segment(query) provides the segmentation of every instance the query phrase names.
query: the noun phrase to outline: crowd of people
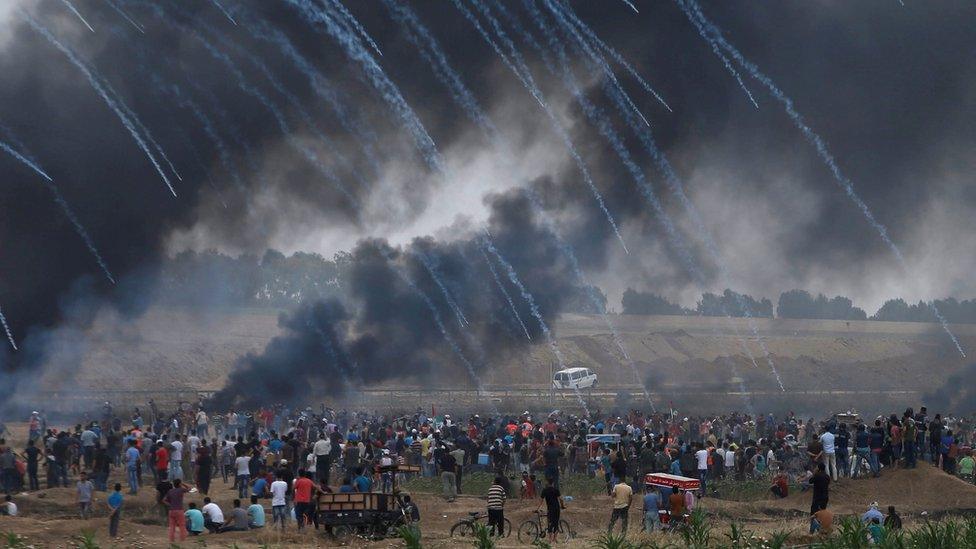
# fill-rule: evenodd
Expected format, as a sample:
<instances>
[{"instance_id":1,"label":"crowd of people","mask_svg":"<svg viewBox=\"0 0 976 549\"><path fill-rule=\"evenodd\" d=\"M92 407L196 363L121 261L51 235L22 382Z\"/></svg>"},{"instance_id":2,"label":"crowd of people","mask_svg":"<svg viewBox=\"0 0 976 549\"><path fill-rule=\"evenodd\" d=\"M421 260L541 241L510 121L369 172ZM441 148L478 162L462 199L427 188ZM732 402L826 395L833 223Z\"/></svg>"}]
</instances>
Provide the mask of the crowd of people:
<instances>
[{"instance_id":1,"label":"crowd of people","mask_svg":"<svg viewBox=\"0 0 976 549\"><path fill-rule=\"evenodd\" d=\"M47 487L66 486L74 479L80 515L89 517L93 492L108 491L109 471L123 472L129 495L153 485L169 520L171 540L189 535L260 528L267 524L262 502L270 498L272 524L284 528L293 516L298 528L316 524L315 497L318 492L391 492L394 482L390 464L416 465L426 477L439 477L444 496L449 502L465 489L464 477L472 471L488 471L497 475L487 495L489 522L500 531L506 499L516 494L545 501L550 525L557 525L564 502L559 491L563 475L578 474L601 478L613 503L609 528L619 520L625 532L634 495L643 493L644 529L660 529L659 512L663 509L678 518L695 507L697 498L714 494L714 482L769 481L771 497L788 497L791 487L812 488L811 531L830 528L827 512L829 485L842 477L877 476L886 468L915 467L923 459L972 482L975 463L970 448L974 424L967 418L931 417L925 407L864 422L852 413L805 420L793 414L743 414L684 417L672 411L647 413L636 410L621 415L596 412L584 417L555 412L541 417L528 413L457 418L431 410L398 415L279 405L254 410L218 412L201 403L183 403L166 414L151 400L145 414L138 407L123 419L107 402L100 415L63 431L50 426L41 412L31 413L27 445L19 452L0 439L0 479L7 498L0 512L16 515L17 507L10 495L23 490L39 490L42 466ZM215 477L236 488L238 497L227 515L209 497L201 509L183 503L183 494L191 490L208 495ZM696 494L645 488L644 479L648 473L665 473L698 479L701 487ZM108 500L114 531L124 503L121 482Z\"/></svg>"}]
</instances>

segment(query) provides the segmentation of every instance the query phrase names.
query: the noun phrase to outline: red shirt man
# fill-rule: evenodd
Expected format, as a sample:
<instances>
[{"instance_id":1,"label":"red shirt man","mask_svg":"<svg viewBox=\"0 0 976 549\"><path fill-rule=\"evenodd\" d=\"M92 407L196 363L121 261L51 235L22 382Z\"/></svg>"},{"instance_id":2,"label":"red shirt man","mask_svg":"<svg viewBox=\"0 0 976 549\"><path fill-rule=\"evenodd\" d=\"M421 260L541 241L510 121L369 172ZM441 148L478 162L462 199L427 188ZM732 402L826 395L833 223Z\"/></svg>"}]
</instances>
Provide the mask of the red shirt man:
<instances>
[{"instance_id":1,"label":"red shirt man","mask_svg":"<svg viewBox=\"0 0 976 549\"><path fill-rule=\"evenodd\" d=\"M155 466L158 471L163 472L168 471L169 465L169 453L167 449L161 444L160 444L155 452Z\"/></svg>"}]
</instances>

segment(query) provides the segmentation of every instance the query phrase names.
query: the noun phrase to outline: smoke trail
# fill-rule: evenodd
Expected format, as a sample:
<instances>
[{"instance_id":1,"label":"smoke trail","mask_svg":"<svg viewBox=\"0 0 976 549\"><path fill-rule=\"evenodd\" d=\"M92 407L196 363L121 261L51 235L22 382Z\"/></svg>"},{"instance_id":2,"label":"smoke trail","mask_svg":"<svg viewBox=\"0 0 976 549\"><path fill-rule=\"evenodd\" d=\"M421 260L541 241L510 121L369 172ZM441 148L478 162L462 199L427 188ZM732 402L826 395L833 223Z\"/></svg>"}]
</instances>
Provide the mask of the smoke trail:
<instances>
[{"instance_id":1,"label":"smoke trail","mask_svg":"<svg viewBox=\"0 0 976 549\"><path fill-rule=\"evenodd\" d=\"M54 180L34 162L18 152L9 145L2 141L0 141L0 148L41 176L46 180L50 182Z\"/></svg>"},{"instance_id":2,"label":"smoke trail","mask_svg":"<svg viewBox=\"0 0 976 549\"><path fill-rule=\"evenodd\" d=\"M458 74L454 71L437 41L408 5L397 0L384 0L385 5L395 20L401 25L407 38L416 47L442 84L447 87L452 94L454 100L464 111L469 118L488 133L490 138L497 139L498 130L491 120L487 117L470 91L464 84Z\"/></svg>"},{"instance_id":3,"label":"smoke trail","mask_svg":"<svg viewBox=\"0 0 976 549\"><path fill-rule=\"evenodd\" d=\"M112 95L139 131L141 131L145 139L158 153L162 159L177 178L182 182L183 180L180 174L174 165L170 160L162 147L153 137L149 130L140 120L137 115L122 99L121 95L116 92L107 79L102 78L102 82L108 93Z\"/></svg>"},{"instance_id":4,"label":"smoke trail","mask_svg":"<svg viewBox=\"0 0 976 549\"><path fill-rule=\"evenodd\" d=\"M621 0L636 13L639 13L638 9L628 0Z\"/></svg>"},{"instance_id":5,"label":"smoke trail","mask_svg":"<svg viewBox=\"0 0 976 549\"><path fill-rule=\"evenodd\" d=\"M841 171L821 136L810 128L796 109L791 99L766 75L753 63L744 57L741 52L725 39L720 29L707 19L695 0L677 0L688 18L703 29L701 33L706 40L713 41L724 49L754 78L766 87L770 94L782 104L787 114L808 141L814 145L820 158L826 165L837 183L860 210L867 221L878 233L883 241L892 252L903 269L907 271L907 264L901 250L890 237L886 227L877 220L866 204L855 191L853 184ZM966 357L965 353L957 339L950 329L946 319L933 302L932 308L943 329L949 336L961 356Z\"/></svg>"},{"instance_id":6,"label":"smoke trail","mask_svg":"<svg viewBox=\"0 0 976 549\"><path fill-rule=\"evenodd\" d=\"M414 254L418 258L442 293L445 299L457 318L459 324L462 328L468 324L468 322L460 307L446 287L431 260L424 252L415 252Z\"/></svg>"},{"instance_id":7,"label":"smoke trail","mask_svg":"<svg viewBox=\"0 0 976 549\"><path fill-rule=\"evenodd\" d=\"M350 391L354 390L354 386L347 370L341 363L338 356L330 335L326 333L318 323L311 319L307 322L307 326L315 331L319 335L322 346L328 354L333 364L339 372L345 384Z\"/></svg>"},{"instance_id":8,"label":"smoke trail","mask_svg":"<svg viewBox=\"0 0 976 549\"><path fill-rule=\"evenodd\" d=\"M69 0L62 0L62 3L72 12L93 34L95 31L78 10L74 6Z\"/></svg>"},{"instance_id":9,"label":"smoke trail","mask_svg":"<svg viewBox=\"0 0 976 549\"><path fill-rule=\"evenodd\" d=\"M382 52L376 43L371 37L363 26L346 7L342 4L340 0L332 0L331 3L338 11L347 24L352 26L361 37L378 55L383 56Z\"/></svg>"},{"instance_id":10,"label":"smoke trail","mask_svg":"<svg viewBox=\"0 0 976 549\"><path fill-rule=\"evenodd\" d=\"M483 247L479 245L479 250L488 266L497 286L505 298L509 305L511 311L518 322L528 340L531 340L531 336L514 303L510 295L504 286L493 264L485 252Z\"/></svg>"},{"instance_id":11,"label":"smoke trail","mask_svg":"<svg viewBox=\"0 0 976 549\"><path fill-rule=\"evenodd\" d=\"M609 139L631 173L635 177L644 196L650 200L655 211L675 245L682 251L681 256L690 274L694 276L700 286L705 287L705 279L695 265L685 246L678 241L679 237L668 217L636 164L629 160L629 154L605 117L584 98L572 78L564 50L553 33L549 31L539 12L529 5L529 9L537 23L549 38L550 46L559 53L564 76L589 117L597 116L596 124L601 127L601 132ZM632 114L640 114L618 84L614 87L605 81L604 86L608 95L658 166L665 175L670 189L677 194L689 215L694 221L702 239L725 280L731 279L727 270L695 208L685 194L681 183L665 158L655 145L648 125L640 126ZM561 14L554 3L548 2L554 15L563 28L570 31L579 49L595 63L601 65L605 73L612 74L606 62L591 48L586 39L577 32L562 15L570 12L568 8ZM760 336L748 305L740 294L734 293L740 308L748 319L749 327L760 346L770 370L781 389L786 390L764 341ZM723 310L735 335L754 366L758 368L755 358L731 320L731 315L727 310ZM596 36L584 23L574 16L578 28L583 29L584 34Z\"/></svg>"},{"instance_id":12,"label":"smoke trail","mask_svg":"<svg viewBox=\"0 0 976 549\"><path fill-rule=\"evenodd\" d=\"M64 198L51 177L40 168L37 163L18 152L4 142L0 140L0 148L8 153L43 177L43 183L53 195L55 200L65 216L73 226L76 232L82 239L105 275L112 284L117 283L94 244L90 236ZM6 128L0 127L6 132Z\"/></svg>"},{"instance_id":13,"label":"smoke trail","mask_svg":"<svg viewBox=\"0 0 976 549\"><path fill-rule=\"evenodd\" d=\"M222 63L225 67L235 78L240 89L257 100L266 107L275 119L281 132L286 138L290 146L302 154L308 162L337 188L350 202L354 207L358 207L358 201L344 186L332 170L320 160L317 154L298 140L292 133L289 123L279 108L262 92L256 87L248 83L244 75L229 56L219 50L195 29L183 26L182 28L190 33L207 51L212 57ZM162 10L153 4L149 4L159 19L165 23L175 27L176 25L168 20Z\"/></svg>"},{"instance_id":14,"label":"smoke trail","mask_svg":"<svg viewBox=\"0 0 976 549\"><path fill-rule=\"evenodd\" d=\"M556 359L560 369L565 369L565 361L552 334L543 318L534 298L521 282L514 268L500 253L492 242L490 234L485 229L485 235L480 239L483 247L487 249L505 269L509 279L519 290L523 299L525 300L545 337ZM589 417L590 411L578 388L574 386L575 394L581 406Z\"/></svg>"},{"instance_id":15,"label":"smoke trail","mask_svg":"<svg viewBox=\"0 0 976 549\"><path fill-rule=\"evenodd\" d=\"M671 108L658 92L644 80L636 70L627 61L622 55L597 36L595 32L582 22L567 3L561 6L557 4L555 8L560 10L564 16L568 17L577 28L586 35L586 37L612 58L615 62L623 67L641 86L645 91L649 93L670 112L674 112ZM534 5L529 4L534 11Z\"/></svg>"},{"instance_id":16,"label":"smoke trail","mask_svg":"<svg viewBox=\"0 0 976 549\"><path fill-rule=\"evenodd\" d=\"M416 144L430 167L440 173L444 172L442 160L434 142L415 113L403 97L398 88L387 76L370 53L327 13L314 4L311 0L287 0L285 1L299 11L314 28L323 28L344 50L348 57L361 65L366 76L404 124L413 137Z\"/></svg>"},{"instance_id":17,"label":"smoke trail","mask_svg":"<svg viewBox=\"0 0 976 549\"><path fill-rule=\"evenodd\" d=\"M211 0L212 4L216 7L223 13L226 18L236 26L239 25L238 24L229 11L217 0Z\"/></svg>"},{"instance_id":18,"label":"smoke trail","mask_svg":"<svg viewBox=\"0 0 976 549\"><path fill-rule=\"evenodd\" d=\"M635 111L646 125L650 126L645 116L633 102L618 81L613 71L602 57L591 51L591 55L598 61L605 75L610 78L614 85L625 99L629 107ZM584 40L572 25L567 22L558 8L552 1L548 1L547 4L559 23L572 34L577 41L583 42ZM533 4L531 6L531 0L526 0L526 4L530 6L530 11L536 21L547 35L552 33L547 28L543 20ZM550 37L550 44L556 38Z\"/></svg>"},{"instance_id":19,"label":"smoke trail","mask_svg":"<svg viewBox=\"0 0 976 549\"><path fill-rule=\"evenodd\" d=\"M562 140L569 153L576 163L577 167L625 252L630 254L614 219L608 209L583 160L577 151L571 139L546 101L533 79L531 74L511 40L507 37L496 20L490 14L485 6L475 1L475 6L488 18L500 40L504 41L513 59L509 58L481 25L476 16L458 0L453 0L455 6L472 24L483 38L493 49L507 66L536 100L543 109L557 134Z\"/></svg>"},{"instance_id":20,"label":"smoke trail","mask_svg":"<svg viewBox=\"0 0 976 549\"><path fill-rule=\"evenodd\" d=\"M415 284L403 270L397 267L386 250L380 250L380 253L385 257L391 268L399 277L403 282L418 294L430 311L436 325L445 340L464 365L472 379L475 382L479 395L486 394L486 391L480 378L477 374L473 365L466 357L458 344L449 333L441 318L440 312L427 294ZM498 411L493 402L489 400L496 413Z\"/></svg>"},{"instance_id":21,"label":"smoke trail","mask_svg":"<svg viewBox=\"0 0 976 549\"><path fill-rule=\"evenodd\" d=\"M168 178L145 142L134 126L132 121L127 117L120 106L121 98L117 102L111 98L91 69L78 58L75 53L60 42L42 25L36 21L26 11L21 11L22 18L38 33L45 38L68 58L72 64L86 76L90 84L101 97L106 104L117 116L133 138L149 159L174 197L178 196Z\"/></svg>"},{"instance_id":22,"label":"smoke trail","mask_svg":"<svg viewBox=\"0 0 976 549\"><path fill-rule=\"evenodd\" d=\"M238 55L245 58L256 67L276 92L282 96L299 116L302 121L306 126L323 145L328 148L339 161L346 166L349 172L365 187L367 183L359 172L318 125L299 99L281 83L263 61L242 48L231 40L227 35L211 27L203 25L205 29L217 38L224 47L230 48ZM334 186L354 204L358 206L358 201L345 187L339 178L330 167L324 166L327 171L326 176Z\"/></svg>"},{"instance_id":23,"label":"smoke trail","mask_svg":"<svg viewBox=\"0 0 976 549\"><path fill-rule=\"evenodd\" d=\"M573 249L570 244L560 237L553 221L546 213L540 199L532 189L525 188L526 195L542 218L543 222L548 230L553 234L556 244L569 261L572 269L577 278L578 284L585 289L595 309L599 311L604 310L600 315L611 335L611 338L635 376L635 380L641 387L644 398L652 409L656 412L656 407L643 380L635 363L624 345L622 340L614 326L609 315L605 312L603 303L598 296L595 286L591 284L583 272Z\"/></svg>"},{"instance_id":24,"label":"smoke trail","mask_svg":"<svg viewBox=\"0 0 976 549\"><path fill-rule=\"evenodd\" d=\"M232 160L226 144L215 128L213 123L197 103L182 93L181 89L175 84L165 84L157 73L149 71L151 81L158 92L172 96L176 101L178 106L188 109L198 121L201 127L215 147L221 163L231 176L237 187L241 189L245 188L238 171ZM198 154L190 142L189 147L194 155Z\"/></svg>"},{"instance_id":25,"label":"smoke trail","mask_svg":"<svg viewBox=\"0 0 976 549\"><path fill-rule=\"evenodd\" d=\"M279 30L261 21L246 24L253 37L275 44L279 49L309 81L312 90L318 97L326 102L345 131L357 137L370 167L374 169L381 165L374 146L377 140L375 134L363 123L352 120L353 116L340 98L338 93L329 83L325 76L312 65L294 46L287 36Z\"/></svg>"},{"instance_id":26,"label":"smoke trail","mask_svg":"<svg viewBox=\"0 0 976 549\"><path fill-rule=\"evenodd\" d=\"M6 334L8 340L10 344L14 351L18 350L15 340L7 322L6 318L3 314L1 309L0 311L0 321Z\"/></svg>"},{"instance_id":27,"label":"smoke trail","mask_svg":"<svg viewBox=\"0 0 976 549\"><path fill-rule=\"evenodd\" d=\"M119 6L112 0L104 0L111 8L127 21L141 33L145 34L145 30L133 19Z\"/></svg>"},{"instance_id":28,"label":"smoke trail","mask_svg":"<svg viewBox=\"0 0 976 549\"><path fill-rule=\"evenodd\" d=\"M694 25L703 39L709 44L714 54L721 60L728 71L735 79L740 87L745 93L754 106L758 109L758 104L752 94L743 81L739 73L732 64L730 60L723 54L716 39L710 36L705 27L706 21L697 17L692 14L684 0L675 0Z\"/></svg>"}]
</instances>

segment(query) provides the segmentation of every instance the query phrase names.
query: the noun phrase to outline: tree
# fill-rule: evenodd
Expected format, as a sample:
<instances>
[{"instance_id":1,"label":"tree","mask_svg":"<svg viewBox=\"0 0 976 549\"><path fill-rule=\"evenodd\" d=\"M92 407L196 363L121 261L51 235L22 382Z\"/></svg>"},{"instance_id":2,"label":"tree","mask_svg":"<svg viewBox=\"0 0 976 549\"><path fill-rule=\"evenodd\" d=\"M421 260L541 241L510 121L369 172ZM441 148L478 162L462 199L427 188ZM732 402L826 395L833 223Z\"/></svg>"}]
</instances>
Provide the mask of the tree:
<instances>
[{"instance_id":1,"label":"tree","mask_svg":"<svg viewBox=\"0 0 976 549\"><path fill-rule=\"evenodd\" d=\"M744 317L747 311L751 317L773 318L773 307L771 301L767 298L756 299L746 294L739 294L727 288L721 296L707 292L702 294L702 298L697 305L697 313L706 316L721 316Z\"/></svg>"},{"instance_id":2,"label":"tree","mask_svg":"<svg viewBox=\"0 0 976 549\"><path fill-rule=\"evenodd\" d=\"M781 294L777 307L777 317L784 318L826 319L853 320L864 320L867 316L863 310L853 306L851 299L841 296L836 296L829 300L825 295L820 294L814 299L808 291L794 289Z\"/></svg>"},{"instance_id":3,"label":"tree","mask_svg":"<svg viewBox=\"0 0 976 549\"><path fill-rule=\"evenodd\" d=\"M644 315L684 315L691 312L676 304L671 303L665 298L652 293L639 292L629 287L623 294L622 302L623 314Z\"/></svg>"}]
</instances>

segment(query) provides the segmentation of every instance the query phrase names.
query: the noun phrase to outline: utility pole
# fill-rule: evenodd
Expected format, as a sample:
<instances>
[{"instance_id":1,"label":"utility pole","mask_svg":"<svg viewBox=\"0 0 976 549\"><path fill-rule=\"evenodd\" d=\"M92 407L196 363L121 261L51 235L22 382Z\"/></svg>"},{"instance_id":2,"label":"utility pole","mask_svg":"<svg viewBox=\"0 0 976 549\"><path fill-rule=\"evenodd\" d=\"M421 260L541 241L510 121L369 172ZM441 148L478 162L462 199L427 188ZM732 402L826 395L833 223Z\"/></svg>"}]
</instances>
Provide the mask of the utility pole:
<instances>
[{"instance_id":1,"label":"utility pole","mask_svg":"<svg viewBox=\"0 0 976 549\"><path fill-rule=\"evenodd\" d=\"M549 406L551 410L554 402L555 389L554 380L555 366L554 362L550 360L549 365Z\"/></svg>"}]
</instances>

